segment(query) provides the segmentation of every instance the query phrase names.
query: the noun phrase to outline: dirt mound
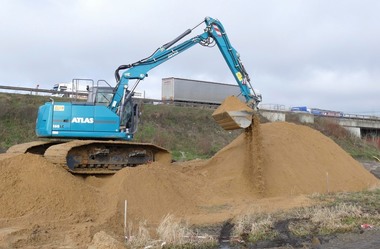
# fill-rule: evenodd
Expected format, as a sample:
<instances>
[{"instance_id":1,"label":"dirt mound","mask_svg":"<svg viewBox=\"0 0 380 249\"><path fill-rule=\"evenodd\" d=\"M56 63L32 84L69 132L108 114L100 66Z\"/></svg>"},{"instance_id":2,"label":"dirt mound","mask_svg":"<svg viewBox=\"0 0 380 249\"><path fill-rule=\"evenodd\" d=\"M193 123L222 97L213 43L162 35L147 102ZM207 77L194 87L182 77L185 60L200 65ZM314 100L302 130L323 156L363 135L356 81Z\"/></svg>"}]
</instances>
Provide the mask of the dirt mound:
<instances>
[{"instance_id":1,"label":"dirt mound","mask_svg":"<svg viewBox=\"0 0 380 249\"><path fill-rule=\"evenodd\" d=\"M158 223L166 214L173 214L178 217L182 217L197 212L197 207L193 204L199 202L198 195L201 185L197 179L192 179L170 165L165 165L158 163L150 163L152 164L140 166L135 168L126 168L117 172L112 178L108 180L102 189L109 195L108 206L108 210L114 213L113 219L119 220L119 224L123 219L124 203L127 199L129 219L134 222L141 220L149 220L149 222Z\"/></svg>"},{"instance_id":2,"label":"dirt mound","mask_svg":"<svg viewBox=\"0 0 380 249\"><path fill-rule=\"evenodd\" d=\"M30 154L25 154L7 158L0 160L0 218L28 217L36 221L49 220L49 221L69 218L79 220L85 219L91 213L96 212L94 206L98 204L96 194L91 187L85 185L81 179L77 178L69 173L61 167L57 167L49 163L43 158L39 156Z\"/></svg>"},{"instance_id":3,"label":"dirt mound","mask_svg":"<svg viewBox=\"0 0 380 249\"><path fill-rule=\"evenodd\" d=\"M344 191L357 191L365 189L380 183L374 176L364 169L362 165L355 160L333 141L319 132L306 126L298 125L287 123L275 123L272 125L263 125L263 134L264 160L265 167L264 178L268 180L266 186L266 196L307 194L316 192L320 193Z\"/></svg>"},{"instance_id":4,"label":"dirt mound","mask_svg":"<svg viewBox=\"0 0 380 249\"><path fill-rule=\"evenodd\" d=\"M289 196L303 194L320 193L344 191L359 191L378 184L378 180L349 155L330 139L317 131L305 126L282 122L261 125L261 140L262 146L260 154L250 155L247 151L247 134L242 134L230 144L221 150L200 169L206 171L222 195L241 195L262 197ZM247 157L254 161L262 161L262 169L258 171L256 163L247 162ZM257 181L261 181L262 176L263 182L257 185ZM253 141L248 142L257 143L252 135Z\"/></svg>"},{"instance_id":5,"label":"dirt mound","mask_svg":"<svg viewBox=\"0 0 380 249\"><path fill-rule=\"evenodd\" d=\"M106 233L107 232L101 231L97 233L96 233L93 238L90 245L89 245L87 249L121 249L125 248L124 244L118 241L111 236Z\"/></svg>"}]
</instances>

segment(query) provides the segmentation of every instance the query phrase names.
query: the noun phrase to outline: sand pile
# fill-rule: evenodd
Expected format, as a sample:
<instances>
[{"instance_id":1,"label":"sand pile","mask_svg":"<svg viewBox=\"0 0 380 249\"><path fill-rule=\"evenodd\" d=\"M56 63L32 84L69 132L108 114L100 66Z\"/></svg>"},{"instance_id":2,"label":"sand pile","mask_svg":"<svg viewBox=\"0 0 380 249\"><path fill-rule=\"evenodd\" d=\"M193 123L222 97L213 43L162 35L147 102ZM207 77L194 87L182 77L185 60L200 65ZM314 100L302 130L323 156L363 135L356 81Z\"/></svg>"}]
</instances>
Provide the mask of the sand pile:
<instances>
[{"instance_id":1,"label":"sand pile","mask_svg":"<svg viewBox=\"0 0 380 249\"><path fill-rule=\"evenodd\" d=\"M127 200L128 206L129 219L135 222L139 220L149 220L150 222L157 223L167 214L173 214L178 217L182 217L197 212L197 208L194 204L199 202L199 198L198 194L202 185L199 180L190 178L172 166L170 165L163 165L159 163L152 163L152 164L140 166L135 168L126 168L117 172L102 188L110 197L108 201L109 206L107 209L114 212L114 219L121 221L122 210L124 210L124 201Z\"/></svg>"},{"instance_id":2,"label":"sand pile","mask_svg":"<svg viewBox=\"0 0 380 249\"><path fill-rule=\"evenodd\" d=\"M264 160L265 167L264 176L267 180L266 189L267 196L320 192L319 193L343 191L355 191L362 190L375 185L380 182L360 164L349 155L345 151L329 138L317 131L305 126L286 123L275 123L272 125L263 125L263 134Z\"/></svg>"},{"instance_id":3,"label":"sand pile","mask_svg":"<svg viewBox=\"0 0 380 249\"><path fill-rule=\"evenodd\" d=\"M39 156L30 154L25 154L14 157L6 158L0 161L0 218L30 217L34 220L49 220L49 221L69 218L79 220L85 219L91 213L96 213L97 198L95 190L85 184L79 179L72 175L62 168L53 165L49 163L43 158Z\"/></svg>"},{"instance_id":4,"label":"sand pile","mask_svg":"<svg viewBox=\"0 0 380 249\"><path fill-rule=\"evenodd\" d=\"M288 196L302 194L321 193L343 191L358 191L378 184L378 180L330 139L319 132L308 127L282 122L284 123L272 123L261 125L262 152L259 159L256 155L247 155L247 147L246 134L242 134L230 144L220 151L204 165L200 166L201 170L206 171L216 188L218 193L222 195L234 195L234 191L239 195L263 197ZM258 172L257 165L247 162L247 158L256 161L262 160L262 167ZM261 181L262 176L263 182L258 186L257 181ZM254 144L255 136L252 136Z\"/></svg>"}]
</instances>

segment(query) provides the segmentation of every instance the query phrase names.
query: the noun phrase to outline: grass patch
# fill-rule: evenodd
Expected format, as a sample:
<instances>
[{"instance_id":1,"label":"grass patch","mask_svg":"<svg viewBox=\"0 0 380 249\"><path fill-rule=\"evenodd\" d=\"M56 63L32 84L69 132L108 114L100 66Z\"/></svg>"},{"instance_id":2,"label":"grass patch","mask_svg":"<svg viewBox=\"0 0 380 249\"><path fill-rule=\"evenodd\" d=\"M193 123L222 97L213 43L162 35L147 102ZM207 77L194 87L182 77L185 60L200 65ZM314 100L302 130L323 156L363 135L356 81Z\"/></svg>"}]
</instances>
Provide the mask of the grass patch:
<instances>
[{"instance_id":1,"label":"grass patch","mask_svg":"<svg viewBox=\"0 0 380 249\"><path fill-rule=\"evenodd\" d=\"M296 216L296 221L293 222L292 226L289 226L289 230L295 235L306 235L315 233L319 235L327 235L336 233L340 233L352 231L360 225L359 223L364 222L363 218L368 215L365 214L360 206L352 205L344 203L339 204L325 207L326 206L317 206L303 209L298 212L298 217ZM297 220L308 221L308 223L302 222L298 222Z\"/></svg>"},{"instance_id":2,"label":"grass patch","mask_svg":"<svg viewBox=\"0 0 380 249\"><path fill-rule=\"evenodd\" d=\"M351 193L340 193L324 195L314 195L310 197L319 203L310 207L298 208L290 210L286 212L279 212L272 214L264 214L259 212L243 215L235 219L234 235L247 242L270 241L285 237L290 240L299 239L303 238L307 240L314 236L329 236L337 233L354 232L359 231L362 224L370 224L376 227L380 227L380 189Z\"/></svg>"},{"instance_id":3,"label":"grass patch","mask_svg":"<svg viewBox=\"0 0 380 249\"><path fill-rule=\"evenodd\" d=\"M240 237L247 242L252 242L254 243L258 241L267 240L272 240L278 237L278 234L274 227L275 218L271 215L258 213L253 213L251 214L246 214L237 218L234 228L233 233L233 237Z\"/></svg>"},{"instance_id":4,"label":"grass patch","mask_svg":"<svg viewBox=\"0 0 380 249\"><path fill-rule=\"evenodd\" d=\"M37 116L38 107L46 102L50 101L48 97L42 96L0 93L0 151L6 151L10 146L21 143L32 141L37 139L35 132L35 124Z\"/></svg>"},{"instance_id":5,"label":"grass patch","mask_svg":"<svg viewBox=\"0 0 380 249\"><path fill-rule=\"evenodd\" d=\"M344 204L360 206L364 209L366 213L378 214L380 211L380 189L374 189L374 190L358 192L348 193L342 193L322 195L314 195L313 198L320 201L328 203L325 205L332 205L330 206L338 205L344 203Z\"/></svg>"},{"instance_id":6,"label":"grass patch","mask_svg":"<svg viewBox=\"0 0 380 249\"><path fill-rule=\"evenodd\" d=\"M205 109L190 107L182 107L170 105L154 105L144 104L142 110L142 115L140 121L140 128L135 137L135 141L142 142L147 142L156 144L166 148L172 152L174 161L186 161L196 159L204 159L212 156L223 147L229 143L241 133L241 131L228 132L223 130L212 118L211 115L214 109Z\"/></svg>"}]
</instances>

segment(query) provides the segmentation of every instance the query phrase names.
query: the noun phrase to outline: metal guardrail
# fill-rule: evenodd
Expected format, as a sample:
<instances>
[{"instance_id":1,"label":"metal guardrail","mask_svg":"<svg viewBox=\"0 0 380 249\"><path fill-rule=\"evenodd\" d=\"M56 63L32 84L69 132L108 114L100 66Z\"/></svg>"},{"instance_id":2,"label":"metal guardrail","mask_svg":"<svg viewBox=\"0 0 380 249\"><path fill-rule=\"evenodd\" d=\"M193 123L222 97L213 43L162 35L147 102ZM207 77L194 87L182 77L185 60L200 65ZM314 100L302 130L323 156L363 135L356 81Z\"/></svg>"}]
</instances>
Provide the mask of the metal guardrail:
<instances>
[{"instance_id":1,"label":"metal guardrail","mask_svg":"<svg viewBox=\"0 0 380 249\"><path fill-rule=\"evenodd\" d=\"M376 121L380 120L380 117L379 116L367 115L351 114L343 114L343 117L342 118L358 119L373 120L378 120Z\"/></svg>"},{"instance_id":2,"label":"metal guardrail","mask_svg":"<svg viewBox=\"0 0 380 249\"><path fill-rule=\"evenodd\" d=\"M24 87L20 87L0 85L0 89L18 91L23 91L32 93L36 93L40 92L43 93L76 95L79 96L87 96L87 93L73 92L66 91L62 92L63 91L57 91L49 89L30 88ZM161 103L181 105L196 106L212 106L214 107L218 105L213 104L209 104L193 102L177 102L165 101L157 99L137 98L149 103ZM332 117L339 118L359 119L368 120L374 120L379 121L380 117L378 116L369 115L349 114L344 113L343 116L339 116L319 115L318 116ZM290 108L285 107L284 105L274 104L262 104L260 108L264 110L281 111L289 111L290 113Z\"/></svg>"},{"instance_id":3,"label":"metal guardrail","mask_svg":"<svg viewBox=\"0 0 380 249\"><path fill-rule=\"evenodd\" d=\"M70 94L75 95L86 96L89 94L85 93L75 92L66 91L62 92L63 91L58 91L47 89L32 88L22 87L8 86L0 85L0 89L17 91L21 91L33 93L33 92L36 93L40 92L42 93L61 94Z\"/></svg>"}]
</instances>

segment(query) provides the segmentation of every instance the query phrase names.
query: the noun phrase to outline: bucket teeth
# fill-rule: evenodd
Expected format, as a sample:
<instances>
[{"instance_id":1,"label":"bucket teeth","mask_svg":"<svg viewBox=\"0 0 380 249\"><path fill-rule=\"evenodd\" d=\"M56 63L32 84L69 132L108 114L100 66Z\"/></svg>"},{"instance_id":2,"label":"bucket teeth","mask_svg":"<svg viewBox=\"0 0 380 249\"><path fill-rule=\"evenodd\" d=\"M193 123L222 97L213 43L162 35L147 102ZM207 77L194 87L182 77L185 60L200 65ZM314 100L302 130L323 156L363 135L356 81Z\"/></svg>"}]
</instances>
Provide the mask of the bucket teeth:
<instances>
[{"instance_id":1,"label":"bucket teeth","mask_svg":"<svg viewBox=\"0 0 380 249\"><path fill-rule=\"evenodd\" d=\"M223 102L214 112L212 116L217 123L224 129L227 130L244 129L250 126L252 122L252 117L254 110L250 108L244 103L240 101L237 97L233 96L228 96Z\"/></svg>"}]
</instances>

